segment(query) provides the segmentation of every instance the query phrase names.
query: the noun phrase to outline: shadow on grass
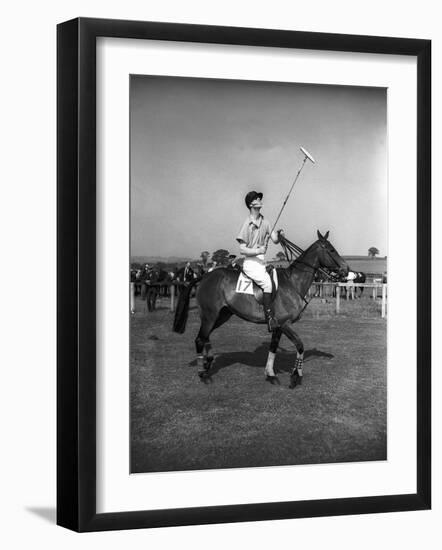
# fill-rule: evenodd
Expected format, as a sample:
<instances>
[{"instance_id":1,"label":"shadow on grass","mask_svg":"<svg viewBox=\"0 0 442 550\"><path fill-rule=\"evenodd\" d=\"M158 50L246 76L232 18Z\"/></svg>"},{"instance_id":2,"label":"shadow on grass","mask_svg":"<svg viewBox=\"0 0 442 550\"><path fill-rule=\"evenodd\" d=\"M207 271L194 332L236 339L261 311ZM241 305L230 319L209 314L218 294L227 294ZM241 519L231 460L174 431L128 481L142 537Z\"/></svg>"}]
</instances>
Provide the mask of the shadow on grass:
<instances>
[{"instance_id":1,"label":"shadow on grass","mask_svg":"<svg viewBox=\"0 0 442 550\"><path fill-rule=\"evenodd\" d=\"M267 360L269 346L268 342L264 342L252 352L244 351L223 353L215 356L208 375L211 377L221 370L238 363L252 367L260 368L264 368ZM283 372L290 373L293 369L295 360L297 355L296 351L289 351L280 347L275 360L275 367L278 372ZM305 362L311 361L313 358L317 357L329 359L333 359L334 355L317 349L305 350L304 357ZM196 359L189 364L191 366L196 366Z\"/></svg>"}]
</instances>

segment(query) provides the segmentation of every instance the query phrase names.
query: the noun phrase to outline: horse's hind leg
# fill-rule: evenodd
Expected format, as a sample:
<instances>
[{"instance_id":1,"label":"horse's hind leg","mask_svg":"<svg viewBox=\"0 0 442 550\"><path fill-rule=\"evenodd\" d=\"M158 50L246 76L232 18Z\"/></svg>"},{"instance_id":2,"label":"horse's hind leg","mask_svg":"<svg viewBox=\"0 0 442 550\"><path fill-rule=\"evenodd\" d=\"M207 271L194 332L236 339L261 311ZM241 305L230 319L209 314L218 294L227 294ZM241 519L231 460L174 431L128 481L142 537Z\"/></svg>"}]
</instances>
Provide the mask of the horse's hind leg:
<instances>
[{"instance_id":1,"label":"horse's hind leg","mask_svg":"<svg viewBox=\"0 0 442 550\"><path fill-rule=\"evenodd\" d=\"M272 332L272 337L267 360L265 371L266 380L272 383L276 381L277 378L274 371L274 361L279 343L282 333L282 329L279 327Z\"/></svg>"},{"instance_id":2,"label":"horse's hind leg","mask_svg":"<svg viewBox=\"0 0 442 550\"><path fill-rule=\"evenodd\" d=\"M216 329L229 320L233 314L227 307L223 307L220 311L214 325L210 331L210 334ZM206 370L210 369L214 358L209 355L211 348L211 344L209 340L208 340L204 347L204 351Z\"/></svg>"},{"instance_id":3,"label":"horse's hind leg","mask_svg":"<svg viewBox=\"0 0 442 550\"><path fill-rule=\"evenodd\" d=\"M302 341L298 335L294 330L287 326L283 326L282 331L294 344L296 348L297 352L297 357L295 361L295 364L290 377L290 388L294 388L296 385L300 385L302 382L303 373L304 353L304 346Z\"/></svg>"},{"instance_id":4,"label":"horse's hind leg","mask_svg":"<svg viewBox=\"0 0 442 550\"><path fill-rule=\"evenodd\" d=\"M195 340L198 370L200 377L204 376L210 368L212 360L208 355L210 348L210 336L211 332L223 324L230 318L232 314L228 308L224 307L218 313L212 312L204 314L201 319L201 324L199 332Z\"/></svg>"},{"instance_id":5,"label":"horse's hind leg","mask_svg":"<svg viewBox=\"0 0 442 550\"><path fill-rule=\"evenodd\" d=\"M209 318L206 316L201 319L201 324L200 329L197 336L195 340L195 344L197 356L198 375L202 376L206 373L207 369L207 352L210 344L209 340L209 336L215 322L215 320Z\"/></svg>"}]
</instances>

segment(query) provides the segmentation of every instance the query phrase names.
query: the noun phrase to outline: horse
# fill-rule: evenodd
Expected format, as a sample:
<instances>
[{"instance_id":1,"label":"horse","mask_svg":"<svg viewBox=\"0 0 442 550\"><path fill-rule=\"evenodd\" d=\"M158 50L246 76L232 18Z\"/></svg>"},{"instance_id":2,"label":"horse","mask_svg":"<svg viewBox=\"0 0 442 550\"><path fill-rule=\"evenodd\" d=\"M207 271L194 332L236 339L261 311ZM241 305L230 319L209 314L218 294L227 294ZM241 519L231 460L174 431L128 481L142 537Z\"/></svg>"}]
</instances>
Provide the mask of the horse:
<instances>
[{"instance_id":1,"label":"horse","mask_svg":"<svg viewBox=\"0 0 442 550\"><path fill-rule=\"evenodd\" d=\"M304 345L297 333L289 326L297 321L308 303L305 298L318 269L327 268L339 272L348 273L348 266L328 240L329 231L324 236L317 230L318 240L311 245L295 260L286 268L277 268L278 288L274 302L275 317L280 325L272 331L267 361L264 371L266 380L273 384L279 382L274 370L274 361L281 336L284 334L295 346L297 353L295 364L290 376L290 388L302 383L304 355ZM231 318L234 314L244 320L257 324L266 324L263 310L255 296L262 298L262 290L255 285L255 295L241 294L236 292L236 288L239 272L230 268L218 268L204 275L200 281L196 296L201 322L200 329L195 340L197 359L198 373L201 379L207 379L213 359L208 353L210 348L210 334ZM190 283L180 295L174 319L173 330L179 333L184 333L187 321L191 289L194 283Z\"/></svg>"}]
</instances>

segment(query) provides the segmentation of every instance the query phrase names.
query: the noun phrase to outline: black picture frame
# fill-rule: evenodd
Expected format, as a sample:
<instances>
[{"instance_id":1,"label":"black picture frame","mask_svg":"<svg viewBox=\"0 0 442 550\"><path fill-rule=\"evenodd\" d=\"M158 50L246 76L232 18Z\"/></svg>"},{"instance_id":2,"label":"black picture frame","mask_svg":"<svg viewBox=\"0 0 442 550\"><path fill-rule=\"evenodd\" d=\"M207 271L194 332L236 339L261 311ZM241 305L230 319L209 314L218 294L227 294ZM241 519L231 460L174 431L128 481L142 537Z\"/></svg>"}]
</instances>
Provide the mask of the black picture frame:
<instances>
[{"instance_id":1,"label":"black picture frame","mask_svg":"<svg viewBox=\"0 0 442 550\"><path fill-rule=\"evenodd\" d=\"M330 34L260 29L79 18L57 25L57 92L57 151L58 209L57 316L58 327L57 350L57 524L79 532L293 518L419 510L429 509L431 505L431 293L431 171L431 40ZM417 60L417 327L417 493L354 498L249 504L109 513L96 513L96 267L96 140L96 37L108 37L286 48L415 56Z\"/></svg>"}]
</instances>

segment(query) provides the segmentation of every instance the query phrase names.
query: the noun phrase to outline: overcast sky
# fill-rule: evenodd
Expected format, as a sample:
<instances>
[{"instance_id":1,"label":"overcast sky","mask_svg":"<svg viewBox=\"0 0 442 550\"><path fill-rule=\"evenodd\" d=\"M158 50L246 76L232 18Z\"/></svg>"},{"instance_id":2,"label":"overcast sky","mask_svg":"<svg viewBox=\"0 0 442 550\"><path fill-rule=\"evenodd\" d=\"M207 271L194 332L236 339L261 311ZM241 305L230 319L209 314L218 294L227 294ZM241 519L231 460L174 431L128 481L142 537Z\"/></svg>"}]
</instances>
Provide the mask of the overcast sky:
<instances>
[{"instance_id":1,"label":"overcast sky","mask_svg":"<svg viewBox=\"0 0 442 550\"><path fill-rule=\"evenodd\" d=\"M305 248L316 239L316 229L330 230L330 240L341 254L367 254L368 247L377 246L382 256L387 254L387 210L386 89L370 88L163 77L131 76L131 255L198 257L203 250L214 251L222 247L237 253L236 234L248 213L243 198L250 189L264 192L262 213L273 223L303 159L299 146L305 146L317 160L316 164L306 163L278 225L284 229L288 238ZM271 245L268 256L273 257L279 249Z\"/></svg>"}]
</instances>

